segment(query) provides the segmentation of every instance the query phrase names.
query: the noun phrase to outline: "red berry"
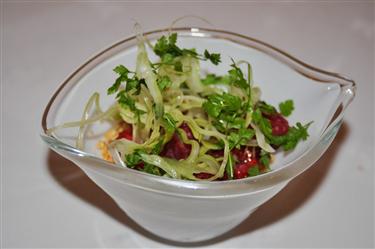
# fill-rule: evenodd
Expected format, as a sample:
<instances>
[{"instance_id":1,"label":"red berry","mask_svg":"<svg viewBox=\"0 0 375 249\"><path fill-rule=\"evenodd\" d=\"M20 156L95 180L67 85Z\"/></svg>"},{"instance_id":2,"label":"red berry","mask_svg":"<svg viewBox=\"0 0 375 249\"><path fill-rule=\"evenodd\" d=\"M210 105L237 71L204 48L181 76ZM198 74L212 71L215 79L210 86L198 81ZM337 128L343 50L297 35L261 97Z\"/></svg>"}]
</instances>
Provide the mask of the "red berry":
<instances>
[{"instance_id":1,"label":"red berry","mask_svg":"<svg viewBox=\"0 0 375 249\"><path fill-rule=\"evenodd\" d=\"M212 174L204 172L200 172L202 173L194 173L194 176L199 179L207 179L213 176Z\"/></svg>"},{"instance_id":2,"label":"red berry","mask_svg":"<svg viewBox=\"0 0 375 249\"><path fill-rule=\"evenodd\" d=\"M252 159L252 160L245 163L241 163L236 165L235 167L234 174L235 179L239 179L246 178L248 175L248 170L253 166L257 164L257 160L256 159Z\"/></svg>"},{"instance_id":3,"label":"red berry","mask_svg":"<svg viewBox=\"0 0 375 249\"><path fill-rule=\"evenodd\" d=\"M223 157L224 155L224 150L210 150L206 153L208 154L214 157L214 158Z\"/></svg>"},{"instance_id":4,"label":"red berry","mask_svg":"<svg viewBox=\"0 0 375 249\"><path fill-rule=\"evenodd\" d=\"M133 140L132 133L132 127L133 126L129 125L120 133L119 134L117 138L118 139L124 138L128 140Z\"/></svg>"},{"instance_id":5,"label":"red berry","mask_svg":"<svg viewBox=\"0 0 375 249\"><path fill-rule=\"evenodd\" d=\"M161 153L162 156L179 160L182 159L186 159L189 155L191 151L191 145L187 144L184 144L175 132L171 140L166 144L165 145L163 150Z\"/></svg>"},{"instance_id":6,"label":"red berry","mask_svg":"<svg viewBox=\"0 0 375 249\"><path fill-rule=\"evenodd\" d=\"M181 159L186 159L189 155L191 151L191 145L187 144L184 144L180 139L176 133L173 136L173 140L172 138L173 144L170 146L174 146L173 147L175 158L176 159L180 160Z\"/></svg>"},{"instance_id":7,"label":"red berry","mask_svg":"<svg viewBox=\"0 0 375 249\"><path fill-rule=\"evenodd\" d=\"M269 115L268 118L271 124L272 128L272 134L276 136L279 136L284 135L288 132L289 128L289 126L288 122L284 117L279 114L271 114L273 115Z\"/></svg>"},{"instance_id":8,"label":"red berry","mask_svg":"<svg viewBox=\"0 0 375 249\"><path fill-rule=\"evenodd\" d=\"M194 138L193 134L190 128L186 123L182 123L180 127L178 127L184 130L186 134L188 139L194 139Z\"/></svg>"},{"instance_id":9,"label":"red berry","mask_svg":"<svg viewBox=\"0 0 375 249\"><path fill-rule=\"evenodd\" d=\"M256 154L255 156L253 153L252 147L241 147L240 149L236 149L236 148L231 151L233 156L235 157L236 161L238 161L240 163L246 163L251 161L256 158Z\"/></svg>"},{"instance_id":10,"label":"red berry","mask_svg":"<svg viewBox=\"0 0 375 249\"><path fill-rule=\"evenodd\" d=\"M145 169L144 168L144 162L140 162L140 163L136 165L136 169L141 170Z\"/></svg>"},{"instance_id":11,"label":"red berry","mask_svg":"<svg viewBox=\"0 0 375 249\"><path fill-rule=\"evenodd\" d=\"M240 164L235 167L234 174L235 179L240 179L244 178L248 176L248 172L249 166L245 163L241 164Z\"/></svg>"}]
</instances>

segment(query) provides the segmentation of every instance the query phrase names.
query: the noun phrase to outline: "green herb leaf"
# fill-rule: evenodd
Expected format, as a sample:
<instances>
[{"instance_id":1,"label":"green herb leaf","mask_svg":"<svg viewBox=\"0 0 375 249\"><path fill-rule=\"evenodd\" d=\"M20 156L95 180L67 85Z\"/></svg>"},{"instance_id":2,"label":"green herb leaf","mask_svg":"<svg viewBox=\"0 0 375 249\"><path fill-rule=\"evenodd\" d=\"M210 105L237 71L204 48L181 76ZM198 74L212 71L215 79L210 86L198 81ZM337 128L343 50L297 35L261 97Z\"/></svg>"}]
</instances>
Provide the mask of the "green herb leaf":
<instances>
[{"instance_id":1,"label":"green herb leaf","mask_svg":"<svg viewBox=\"0 0 375 249\"><path fill-rule=\"evenodd\" d=\"M117 78L115 82L111 87L107 89L107 94L109 95L113 94L118 91L119 88L122 82L126 80L126 79L120 76L120 77Z\"/></svg>"},{"instance_id":2,"label":"green herb leaf","mask_svg":"<svg viewBox=\"0 0 375 249\"><path fill-rule=\"evenodd\" d=\"M183 66L181 62L179 61L178 61L174 63L174 70L178 72L183 72Z\"/></svg>"},{"instance_id":3,"label":"green herb leaf","mask_svg":"<svg viewBox=\"0 0 375 249\"><path fill-rule=\"evenodd\" d=\"M231 82L233 85L245 90L247 90L250 86L249 84L244 77L244 76L240 68L236 66L236 65L233 59L232 60L233 64L231 64L232 69L228 71Z\"/></svg>"},{"instance_id":4,"label":"green herb leaf","mask_svg":"<svg viewBox=\"0 0 375 249\"><path fill-rule=\"evenodd\" d=\"M173 55L172 55L168 53L165 54L161 57L162 61L162 63L169 64L173 64L173 59L174 59Z\"/></svg>"},{"instance_id":5,"label":"green herb leaf","mask_svg":"<svg viewBox=\"0 0 375 249\"><path fill-rule=\"evenodd\" d=\"M203 104L203 108L210 116L215 118L219 116L222 112L228 112L226 113L237 112L241 107L241 99L237 96L232 95L227 93L222 93L224 94L214 94L210 95L207 97L207 101Z\"/></svg>"},{"instance_id":6,"label":"green herb leaf","mask_svg":"<svg viewBox=\"0 0 375 249\"><path fill-rule=\"evenodd\" d=\"M164 76L163 76L157 80L157 83L160 90L162 91L167 88L171 86L172 82L168 76L166 75Z\"/></svg>"},{"instance_id":7,"label":"green herb leaf","mask_svg":"<svg viewBox=\"0 0 375 249\"><path fill-rule=\"evenodd\" d=\"M170 45L169 42L165 36L163 36L159 38L156 43L153 50L154 50L155 54L159 55L161 57L168 52L168 49Z\"/></svg>"},{"instance_id":8,"label":"green herb leaf","mask_svg":"<svg viewBox=\"0 0 375 249\"><path fill-rule=\"evenodd\" d=\"M283 149L286 151L290 150L295 148L299 141L304 140L306 140L308 136L309 136L307 131L308 127L311 124L308 124L304 126L300 123L298 122L295 127L291 127L286 135L287 139L287 142L283 144Z\"/></svg>"},{"instance_id":9,"label":"green herb leaf","mask_svg":"<svg viewBox=\"0 0 375 249\"><path fill-rule=\"evenodd\" d=\"M145 85L146 86L144 79L140 79L140 80L134 75L135 76L131 79L128 79L126 83L126 88L124 89L128 92L134 89L136 89L135 90L134 94L137 95L140 93L141 89L141 84Z\"/></svg>"},{"instance_id":10,"label":"green herb leaf","mask_svg":"<svg viewBox=\"0 0 375 249\"><path fill-rule=\"evenodd\" d=\"M206 49L203 56L198 54L195 49L181 49L176 45L177 41L177 33L173 33L167 37L163 36L158 39L153 49L156 55L157 55L162 59L162 63L175 65L174 60L175 58L181 56L191 56L194 58L204 60L210 60L213 64L217 65L220 61L220 54L214 53L209 53ZM182 72L182 66L175 66L175 70L181 72Z\"/></svg>"},{"instance_id":11,"label":"green herb leaf","mask_svg":"<svg viewBox=\"0 0 375 249\"><path fill-rule=\"evenodd\" d=\"M233 128L238 129L243 127L245 123L245 119L239 115L243 114L242 103L241 99L237 96L232 95L227 93L221 94L212 94L207 97L207 101L203 103L202 107L207 114L213 118L213 125L220 131L226 133Z\"/></svg>"},{"instance_id":12,"label":"green herb leaf","mask_svg":"<svg viewBox=\"0 0 375 249\"><path fill-rule=\"evenodd\" d=\"M208 50L205 50L204 53L204 58L211 61L214 65L218 65L221 61L221 55L218 53L209 53Z\"/></svg>"},{"instance_id":13,"label":"green herb leaf","mask_svg":"<svg viewBox=\"0 0 375 249\"><path fill-rule=\"evenodd\" d=\"M270 114L272 114L276 113L276 109L272 105L268 104L267 103L263 101L259 101L257 104L257 107L260 109L261 113Z\"/></svg>"},{"instance_id":14,"label":"green herb leaf","mask_svg":"<svg viewBox=\"0 0 375 249\"><path fill-rule=\"evenodd\" d=\"M204 85L221 84L228 84L230 83L230 79L229 76L218 76L214 74L208 74L206 77L201 80L202 84Z\"/></svg>"},{"instance_id":15,"label":"green herb leaf","mask_svg":"<svg viewBox=\"0 0 375 249\"><path fill-rule=\"evenodd\" d=\"M145 113L144 111L137 108L135 104L135 100L128 95L125 90L123 90L119 92L116 97L118 100L118 102L122 108L128 108L135 114L138 119L140 115Z\"/></svg>"},{"instance_id":16,"label":"green herb leaf","mask_svg":"<svg viewBox=\"0 0 375 249\"><path fill-rule=\"evenodd\" d=\"M142 171L150 174L161 176L163 174L161 169L158 167L148 163L144 163L144 166Z\"/></svg>"},{"instance_id":17,"label":"green herb leaf","mask_svg":"<svg viewBox=\"0 0 375 249\"><path fill-rule=\"evenodd\" d=\"M268 137L272 136L272 128L271 124L269 120L263 117L261 110L258 108L257 108L253 111L252 115L252 119L255 124L256 125L257 125L265 136Z\"/></svg>"},{"instance_id":18,"label":"green herb leaf","mask_svg":"<svg viewBox=\"0 0 375 249\"><path fill-rule=\"evenodd\" d=\"M163 148L163 143L164 139L162 137L157 144L154 144L156 145L152 148L151 153L152 154L159 155L161 152Z\"/></svg>"},{"instance_id":19,"label":"green herb leaf","mask_svg":"<svg viewBox=\"0 0 375 249\"><path fill-rule=\"evenodd\" d=\"M122 65L120 65L116 66L113 70L115 72L119 74L120 75L126 75L130 72L126 67Z\"/></svg>"},{"instance_id":20,"label":"green herb leaf","mask_svg":"<svg viewBox=\"0 0 375 249\"><path fill-rule=\"evenodd\" d=\"M199 56L195 49L193 48L191 49L182 49L182 55L189 55L195 58L199 59L198 56Z\"/></svg>"},{"instance_id":21,"label":"green herb leaf","mask_svg":"<svg viewBox=\"0 0 375 249\"><path fill-rule=\"evenodd\" d=\"M134 94L138 95L140 92L140 88L141 84L142 84L146 85L144 79L138 79L135 74L136 73L132 72L122 65L118 65L112 70L115 72L119 75L115 82L111 87L107 89L107 93L108 95L116 93L120 88L122 82L125 82L126 84L125 90L128 92L131 90L136 89L134 93ZM133 74L133 76L129 78L129 74Z\"/></svg>"},{"instance_id":22,"label":"green herb leaf","mask_svg":"<svg viewBox=\"0 0 375 249\"><path fill-rule=\"evenodd\" d=\"M229 143L229 146L230 150L236 147L238 148L242 145L246 145L248 141L254 137L255 133L253 129L240 128L238 131L230 133L227 138Z\"/></svg>"},{"instance_id":23,"label":"green herb leaf","mask_svg":"<svg viewBox=\"0 0 375 249\"><path fill-rule=\"evenodd\" d=\"M119 75L115 82L111 87L107 89L107 94L109 95L114 93L117 92L122 82L126 82L128 79L128 75L130 71L124 66L122 65L118 65L112 70L115 72Z\"/></svg>"},{"instance_id":24,"label":"green herb leaf","mask_svg":"<svg viewBox=\"0 0 375 249\"><path fill-rule=\"evenodd\" d=\"M163 125L166 130L167 133L173 133L176 129L177 128L176 125L177 121L175 121L173 117L168 113L164 113L163 118Z\"/></svg>"},{"instance_id":25,"label":"green herb leaf","mask_svg":"<svg viewBox=\"0 0 375 249\"><path fill-rule=\"evenodd\" d=\"M291 115L291 114L294 109L294 104L293 100L290 100L290 99L280 103L279 106L280 112L283 116L287 117L287 116Z\"/></svg>"},{"instance_id":26,"label":"green herb leaf","mask_svg":"<svg viewBox=\"0 0 375 249\"><path fill-rule=\"evenodd\" d=\"M147 154L145 150L139 149L137 150L136 150L131 154L126 155L125 158L125 159L127 166L132 168L142 162L141 155L142 153L146 153Z\"/></svg>"},{"instance_id":27,"label":"green herb leaf","mask_svg":"<svg viewBox=\"0 0 375 249\"><path fill-rule=\"evenodd\" d=\"M271 143L278 146L282 146L285 151L287 151L295 148L299 141L304 140L306 140L309 136L307 131L312 122L308 123L309 124L303 125L299 122L294 126L289 128L288 133L284 135L280 136L270 136L268 137Z\"/></svg>"},{"instance_id":28,"label":"green herb leaf","mask_svg":"<svg viewBox=\"0 0 375 249\"><path fill-rule=\"evenodd\" d=\"M270 162L270 157L271 159L270 153L267 152L262 149L260 155L260 157L259 162L267 168L269 168Z\"/></svg>"},{"instance_id":29,"label":"green herb leaf","mask_svg":"<svg viewBox=\"0 0 375 249\"><path fill-rule=\"evenodd\" d=\"M173 33L169 36L168 41L169 39L169 44L176 44L177 40L177 33Z\"/></svg>"},{"instance_id":30,"label":"green herb leaf","mask_svg":"<svg viewBox=\"0 0 375 249\"><path fill-rule=\"evenodd\" d=\"M162 58L167 54L168 54L174 58L175 57L180 56L183 54L182 50L178 47L176 45L177 38L177 34L175 32L168 37L168 39L164 36L158 39L153 49L155 53L156 54L161 58Z\"/></svg>"},{"instance_id":31,"label":"green herb leaf","mask_svg":"<svg viewBox=\"0 0 375 249\"><path fill-rule=\"evenodd\" d=\"M258 166L256 165L257 166L250 167L248 171L248 176L256 176L260 174L260 172Z\"/></svg>"}]
</instances>

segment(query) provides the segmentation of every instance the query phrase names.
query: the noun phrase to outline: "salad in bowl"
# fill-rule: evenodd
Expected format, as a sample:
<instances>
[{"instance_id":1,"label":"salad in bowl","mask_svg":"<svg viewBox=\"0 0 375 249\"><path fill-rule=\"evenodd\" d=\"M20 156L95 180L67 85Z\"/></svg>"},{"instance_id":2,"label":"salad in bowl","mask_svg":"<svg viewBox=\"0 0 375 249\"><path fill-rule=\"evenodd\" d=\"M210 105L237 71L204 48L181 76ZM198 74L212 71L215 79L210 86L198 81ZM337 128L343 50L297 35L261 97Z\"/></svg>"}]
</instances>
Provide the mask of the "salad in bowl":
<instances>
[{"instance_id":1,"label":"salad in bowl","mask_svg":"<svg viewBox=\"0 0 375 249\"><path fill-rule=\"evenodd\" d=\"M354 97L355 85L353 81L343 76L312 67L285 52L257 39L228 31L188 27L157 30L134 36L118 42L91 58L66 79L50 99L42 119L42 138L52 150L74 162L124 210L128 216L147 230L166 239L187 242L207 240L224 233L239 224L257 208L275 195L295 177L315 163L331 144L342 122L346 108Z\"/></svg>"},{"instance_id":2,"label":"salad in bowl","mask_svg":"<svg viewBox=\"0 0 375 249\"><path fill-rule=\"evenodd\" d=\"M97 145L104 159L126 167L156 175L179 179L196 180L223 180L240 179L268 172L276 149L287 151L294 149L300 140L307 140L309 123L305 124L298 122L292 127L286 119L294 109L294 102L290 99L280 102L277 108L261 99L261 89L254 84L251 64L246 61L236 61L232 58L226 74L220 75L209 72L202 76L200 63L210 63L215 66L221 63L221 54L205 50L199 54L195 48L182 48L177 45L178 33L171 33L161 36L153 45L140 33L137 37L137 47L136 68L130 69L121 64L112 69L117 76L112 84L107 90L107 94L114 96L115 103L106 110L102 111L99 98L100 94L96 92L92 94L84 108L82 119L75 122L66 123L48 130L51 133L61 128L75 127L79 129L76 145L78 149L83 149L86 127L95 122L109 121L112 127ZM146 50L147 45L158 58L155 62L151 61Z\"/></svg>"}]
</instances>

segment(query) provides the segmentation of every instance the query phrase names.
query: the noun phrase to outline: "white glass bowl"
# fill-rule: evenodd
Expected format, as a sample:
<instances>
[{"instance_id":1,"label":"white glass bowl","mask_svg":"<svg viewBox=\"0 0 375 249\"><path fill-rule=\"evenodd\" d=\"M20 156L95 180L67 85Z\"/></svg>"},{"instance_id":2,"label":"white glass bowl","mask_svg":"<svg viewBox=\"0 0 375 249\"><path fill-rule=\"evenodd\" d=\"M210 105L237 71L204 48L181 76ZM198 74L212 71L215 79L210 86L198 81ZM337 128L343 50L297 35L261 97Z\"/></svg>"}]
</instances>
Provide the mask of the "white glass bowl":
<instances>
[{"instance_id":1,"label":"white glass bowl","mask_svg":"<svg viewBox=\"0 0 375 249\"><path fill-rule=\"evenodd\" d=\"M132 37L119 42L99 53L76 70L60 87L52 97L46 108L42 121L42 137L51 149L75 163L97 184L108 193L129 216L146 229L157 235L171 240L189 242L206 240L224 233L237 225L259 206L279 192L288 182L308 168L324 153L334 138L342 122L344 111L354 97L355 85L352 80L337 74L324 71L310 66L282 51L259 40L226 31L192 28L177 28L173 31L178 33L178 42L181 46L189 48L196 47L199 53L205 49L222 54L222 62L218 67L207 63L202 63L202 71L224 75L229 69L231 57L237 60L246 60L252 64L255 84L261 87L262 99L274 105L287 99L294 99L295 111L288 121L293 124L298 121L305 123L313 121L309 129L310 137L290 153L278 153L271 172L250 178L220 182L197 182L170 179L156 176L111 164L103 160L95 147L97 141L109 127L100 123L93 125L86 141L84 150L79 150L73 146L78 130L74 128L61 130L51 135L46 134L47 129L66 122L80 119L85 103L94 91L100 92L102 105L104 109L114 102L113 96L106 96L106 89L113 83L115 76L112 69L120 63L130 68L135 68L136 50L136 38ZM166 33L163 29L144 34L152 41ZM157 59L149 52L151 59Z\"/></svg>"}]
</instances>

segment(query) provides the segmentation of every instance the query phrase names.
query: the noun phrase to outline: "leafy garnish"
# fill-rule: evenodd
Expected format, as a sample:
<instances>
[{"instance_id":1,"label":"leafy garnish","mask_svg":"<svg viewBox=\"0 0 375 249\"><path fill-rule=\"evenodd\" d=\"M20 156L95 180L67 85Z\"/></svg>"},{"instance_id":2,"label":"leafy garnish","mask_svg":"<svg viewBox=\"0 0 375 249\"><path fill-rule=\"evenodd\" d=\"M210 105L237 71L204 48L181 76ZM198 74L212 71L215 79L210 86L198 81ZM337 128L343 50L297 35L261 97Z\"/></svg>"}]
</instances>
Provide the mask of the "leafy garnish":
<instances>
[{"instance_id":1,"label":"leafy garnish","mask_svg":"<svg viewBox=\"0 0 375 249\"><path fill-rule=\"evenodd\" d=\"M261 113L268 114L272 114L276 113L276 108L271 105L270 105L263 101L259 101L257 104L257 106L259 109Z\"/></svg>"},{"instance_id":2,"label":"leafy garnish","mask_svg":"<svg viewBox=\"0 0 375 249\"><path fill-rule=\"evenodd\" d=\"M119 92L116 97L121 107L125 109L128 108L135 114L137 119L139 120L141 114L147 113L146 112L137 108L135 104L135 100L129 96L129 94L124 90L123 90Z\"/></svg>"},{"instance_id":3,"label":"leafy garnish","mask_svg":"<svg viewBox=\"0 0 375 249\"><path fill-rule=\"evenodd\" d=\"M148 163L144 163L143 170L144 172L155 175L160 176L162 175L164 171L158 167Z\"/></svg>"},{"instance_id":4,"label":"leafy garnish","mask_svg":"<svg viewBox=\"0 0 375 249\"><path fill-rule=\"evenodd\" d=\"M164 113L163 118L163 125L166 130L167 133L173 133L176 129L177 128L176 125L177 122L173 119L172 115L171 115L168 113Z\"/></svg>"},{"instance_id":5,"label":"leafy garnish","mask_svg":"<svg viewBox=\"0 0 375 249\"><path fill-rule=\"evenodd\" d=\"M272 127L270 121L266 118L264 118L260 109L261 108L257 108L253 111L252 116L253 123L257 125L265 136L268 137L272 136Z\"/></svg>"},{"instance_id":6,"label":"leafy garnish","mask_svg":"<svg viewBox=\"0 0 375 249\"><path fill-rule=\"evenodd\" d=\"M122 65L119 65L117 66L112 70L117 73L121 76L124 75L124 76L128 74L130 71L129 69Z\"/></svg>"},{"instance_id":7,"label":"leafy garnish","mask_svg":"<svg viewBox=\"0 0 375 249\"><path fill-rule=\"evenodd\" d=\"M229 76L218 76L214 74L208 74L205 78L201 79L202 84L205 85L222 84L228 84L230 83L230 79Z\"/></svg>"},{"instance_id":8,"label":"leafy garnish","mask_svg":"<svg viewBox=\"0 0 375 249\"><path fill-rule=\"evenodd\" d=\"M272 127L270 121L262 115L259 107L252 113L252 119L255 124L260 128L262 132L266 137L270 144L278 146L282 146L285 151L287 151L295 148L299 141L307 139L308 135L307 130L311 123L304 125L298 122L295 126L289 127L287 134L279 136L272 135Z\"/></svg>"},{"instance_id":9,"label":"leafy garnish","mask_svg":"<svg viewBox=\"0 0 375 249\"><path fill-rule=\"evenodd\" d=\"M175 64L174 59L181 56L190 56L197 59L203 60L207 60L211 61L214 65L218 65L221 61L220 54L216 53L211 53L206 50L204 51L204 55L201 55L196 52L195 49L182 49L176 45L177 41L177 33L171 33L168 37L164 36L158 39L153 49L156 55L160 57L162 63L171 64ZM182 72L182 66L175 66L176 71Z\"/></svg>"},{"instance_id":10,"label":"leafy garnish","mask_svg":"<svg viewBox=\"0 0 375 249\"><path fill-rule=\"evenodd\" d=\"M156 54L161 58L163 62L168 61L175 57L180 56L183 54L182 50L178 47L176 45L177 38L177 34L173 32L168 38L164 36L158 39L153 49L155 53Z\"/></svg>"},{"instance_id":11,"label":"leafy garnish","mask_svg":"<svg viewBox=\"0 0 375 249\"><path fill-rule=\"evenodd\" d=\"M224 94L213 94L208 96L207 99L208 99L203 105L203 109L207 112L209 116L216 118L217 117L221 114L231 114L236 112L240 110L241 106L241 99L237 96L232 95L227 93L222 93Z\"/></svg>"},{"instance_id":12,"label":"leafy garnish","mask_svg":"<svg viewBox=\"0 0 375 249\"><path fill-rule=\"evenodd\" d=\"M291 114L294 109L294 104L293 100L290 100L290 99L280 103L279 106L280 112L283 116L287 117L287 116L291 115Z\"/></svg>"},{"instance_id":13,"label":"leafy garnish","mask_svg":"<svg viewBox=\"0 0 375 249\"><path fill-rule=\"evenodd\" d=\"M127 166L132 168L136 166L137 165L142 162L141 155L142 153L146 153L147 154L145 150L141 149L137 149L131 154L126 155L125 158L125 159Z\"/></svg>"},{"instance_id":14,"label":"leafy garnish","mask_svg":"<svg viewBox=\"0 0 375 249\"><path fill-rule=\"evenodd\" d=\"M269 155L271 154L263 150L261 150L259 162L267 168L269 168L271 156Z\"/></svg>"},{"instance_id":15,"label":"leafy garnish","mask_svg":"<svg viewBox=\"0 0 375 249\"><path fill-rule=\"evenodd\" d=\"M282 146L285 151L287 151L295 148L299 141L307 139L309 135L308 134L307 130L309 126L310 126L312 122L309 123L305 125L303 125L299 122L294 126L289 128L288 133L284 135L280 136L273 136L269 137L271 143L275 145Z\"/></svg>"},{"instance_id":16,"label":"leafy garnish","mask_svg":"<svg viewBox=\"0 0 375 249\"><path fill-rule=\"evenodd\" d=\"M178 72L183 72L183 66L181 62L182 61L176 61L174 64L174 70Z\"/></svg>"},{"instance_id":17,"label":"leafy garnish","mask_svg":"<svg viewBox=\"0 0 375 249\"><path fill-rule=\"evenodd\" d=\"M164 140L162 137L161 139L159 139L158 143L155 144L151 151L151 154L159 155L161 152L163 148L163 144Z\"/></svg>"},{"instance_id":18,"label":"leafy garnish","mask_svg":"<svg viewBox=\"0 0 375 249\"><path fill-rule=\"evenodd\" d=\"M129 92L134 89L135 89L134 94L137 95L140 93L141 89L141 84L146 85L144 79L140 79L140 80L136 77L132 78L134 79L130 79L127 81L125 90L128 92Z\"/></svg>"},{"instance_id":19,"label":"leafy garnish","mask_svg":"<svg viewBox=\"0 0 375 249\"><path fill-rule=\"evenodd\" d=\"M167 88L171 86L172 83L169 77L165 75L165 76L160 77L157 81L157 83L159 87L160 90L162 91Z\"/></svg>"},{"instance_id":20,"label":"leafy garnish","mask_svg":"<svg viewBox=\"0 0 375 249\"><path fill-rule=\"evenodd\" d=\"M128 80L128 73L130 72L126 67L122 65L119 65L112 70L115 72L119 75L114 84L109 88L108 87L107 94L109 95L114 93L117 92L122 82L124 82Z\"/></svg>"},{"instance_id":21,"label":"leafy garnish","mask_svg":"<svg viewBox=\"0 0 375 249\"><path fill-rule=\"evenodd\" d=\"M115 72L119 75L115 82L111 87L107 89L107 94L110 95L115 93L119 91L120 89L121 83L125 83L126 84L125 91L129 92L134 89L134 94L138 95L140 92L141 84L142 84L146 85L144 79L138 79L134 72L131 72L129 69L122 65L118 65L112 70Z\"/></svg>"},{"instance_id":22,"label":"leafy garnish","mask_svg":"<svg viewBox=\"0 0 375 249\"><path fill-rule=\"evenodd\" d=\"M229 148L231 149L235 148L235 147L239 149L241 145L246 145L248 141L254 137L255 133L253 129L240 128L238 131L232 132L229 134L227 138L229 143Z\"/></svg>"},{"instance_id":23,"label":"leafy garnish","mask_svg":"<svg viewBox=\"0 0 375 249\"><path fill-rule=\"evenodd\" d=\"M251 86L249 84L244 77L243 73L240 68L236 65L233 59L232 60L233 64L231 64L232 69L228 71L230 78L230 80L233 85L238 87L242 89L247 89Z\"/></svg>"},{"instance_id":24,"label":"leafy garnish","mask_svg":"<svg viewBox=\"0 0 375 249\"><path fill-rule=\"evenodd\" d=\"M248 176L256 176L260 174L259 168L256 164L255 166L250 167L248 171Z\"/></svg>"},{"instance_id":25,"label":"leafy garnish","mask_svg":"<svg viewBox=\"0 0 375 249\"><path fill-rule=\"evenodd\" d=\"M204 58L210 60L214 65L218 65L221 61L221 55L218 53L211 53L207 51L209 50L205 50L204 53Z\"/></svg>"}]
</instances>

